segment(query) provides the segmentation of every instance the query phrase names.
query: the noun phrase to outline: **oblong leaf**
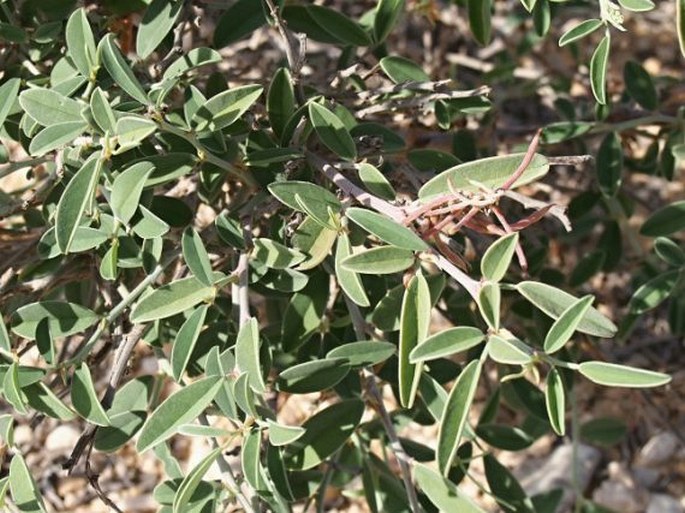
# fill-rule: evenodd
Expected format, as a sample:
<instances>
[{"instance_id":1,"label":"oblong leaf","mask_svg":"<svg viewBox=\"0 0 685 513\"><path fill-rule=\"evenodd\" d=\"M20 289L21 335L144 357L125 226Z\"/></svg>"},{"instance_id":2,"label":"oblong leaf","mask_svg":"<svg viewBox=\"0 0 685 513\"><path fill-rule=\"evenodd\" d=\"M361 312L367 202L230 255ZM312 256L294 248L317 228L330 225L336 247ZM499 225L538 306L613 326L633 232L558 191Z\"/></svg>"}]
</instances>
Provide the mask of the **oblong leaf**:
<instances>
[{"instance_id":1,"label":"oblong leaf","mask_svg":"<svg viewBox=\"0 0 685 513\"><path fill-rule=\"evenodd\" d=\"M567 343L586 314L591 306L594 299L593 295L589 295L581 298L572 303L557 319L549 330L545 338L544 345L545 352L551 354L561 349Z\"/></svg>"},{"instance_id":2,"label":"oblong leaf","mask_svg":"<svg viewBox=\"0 0 685 513\"><path fill-rule=\"evenodd\" d=\"M174 434L178 426L189 423L199 416L211 402L221 386L223 378L219 376L211 376L195 382L182 388L171 395L154 410L142 427L136 447L140 453L167 439Z\"/></svg>"},{"instance_id":3,"label":"oblong leaf","mask_svg":"<svg viewBox=\"0 0 685 513\"><path fill-rule=\"evenodd\" d=\"M184 232L182 238L182 250L184 259L189 268L197 280L206 286L211 286L214 281L212 274L212 269L208 254L200 237L196 230L189 226Z\"/></svg>"},{"instance_id":4,"label":"oblong leaf","mask_svg":"<svg viewBox=\"0 0 685 513\"><path fill-rule=\"evenodd\" d=\"M350 367L346 360L342 358L328 358L306 362L295 365L281 372L278 379L278 385L279 389L290 393L303 394L320 391L331 388L340 381L348 374Z\"/></svg>"},{"instance_id":5,"label":"oblong leaf","mask_svg":"<svg viewBox=\"0 0 685 513\"><path fill-rule=\"evenodd\" d=\"M685 229L685 201L676 201L658 210L649 216L649 217L643 224L640 229L640 234L652 237L663 236L667 236L681 230Z\"/></svg>"},{"instance_id":6,"label":"oblong leaf","mask_svg":"<svg viewBox=\"0 0 685 513\"><path fill-rule=\"evenodd\" d=\"M619 189L622 177L623 161L623 152L620 138L614 131L605 136L601 143L597 153L596 164L599 185L603 194L607 196L615 196Z\"/></svg>"},{"instance_id":7,"label":"oblong leaf","mask_svg":"<svg viewBox=\"0 0 685 513\"><path fill-rule=\"evenodd\" d=\"M304 434L306 430L302 427L298 426L289 426L277 423L268 418L267 420L269 441L272 446L277 447L287 445L294 442Z\"/></svg>"},{"instance_id":8,"label":"oblong leaf","mask_svg":"<svg viewBox=\"0 0 685 513\"><path fill-rule=\"evenodd\" d=\"M377 44L382 43L392 31L404 9L405 5L405 0L380 0L377 5L374 20L374 39Z\"/></svg>"},{"instance_id":9,"label":"oblong leaf","mask_svg":"<svg viewBox=\"0 0 685 513\"><path fill-rule=\"evenodd\" d=\"M636 12L641 12L648 11L654 9L655 5L651 0L618 0L619 5L624 8L631 11Z\"/></svg>"},{"instance_id":10,"label":"oblong leaf","mask_svg":"<svg viewBox=\"0 0 685 513\"><path fill-rule=\"evenodd\" d=\"M116 451L128 442L140 430L145 420L147 414L143 411L125 411L109 417L110 422L109 426L99 428L96 432L94 442L94 448L99 451L107 453L111 453Z\"/></svg>"},{"instance_id":11,"label":"oblong leaf","mask_svg":"<svg viewBox=\"0 0 685 513\"><path fill-rule=\"evenodd\" d=\"M24 458L20 453L16 453L12 458L9 467L9 485L13 501L19 511L27 513L45 513L46 509L38 487L28 467Z\"/></svg>"},{"instance_id":12,"label":"oblong leaf","mask_svg":"<svg viewBox=\"0 0 685 513\"><path fill-rule=\"evenodd\" d=\"M329 207L335 213L339 212L342 207L339 199L331 192L317 185L308 182L291 180L283 182L275 182L269 185L268 188L272 195L276 197L280 202L297 211L304 212L301 205L306 204L309 210L316 213L317 217L328 218Z\"/></svg>"},{"instance_id":13,"label":"oblong leaf","mask_svg":"<svg viewBox=\"0 0 685 513\"><path fill-rule=\"evenodd\" d=\"M137 210L141 195L147 179L154 169L154 165L147 161L143 161L132 165L116 177L112 185L112 191L109 202L113 213L124 225L127 225Z\"/></svg>"},{"instance_id":14,"label":"oblong leaf","mask_svg":"<svg viewBox=\"0 0 685 513\"><path fill-rule=\"evenodd\" d=\"M342 232L338 237L335 256L335 273L339 285L344 292L353 302L359 306L366 307L370 306L370 303L361 280L357 273L353 272L342 266L342 261L352 254L348 235Z\"/></svg>"},{"instance_id":15,"label":"oblong leaf","mask_svg":"<svg viewBox=\"0 0 685 513\"><path fill-rule=\"evenodd\" d=\"M370 366L375 365L384 361L391 357L396 351L396 346L389 342L375 340L373 341L362 341L347 343L333 349L327 353L326 358L341 358L346 360L348 365L352 368Z\"/></svg>"},{"instance_id":16,"label":"oblong leaf","mask_svg":"<svg viewBox=\"0 0 685 513\"><path fill-rule=\"evenodd\" d=\"M437 455L438 466L443 476L447 476L453 464L474 396L477 388L482 366L479 360L473 360L464 368L457 378L449 395L440 421L438 436Z\"/></svg>"},{"instance_id":17,"label":"oblong leaf","mask_svg":"<svg viewBox=\"0 0 685 513\"><path fill-rule=\"evenodd\" d=\"M0 85L0 126L2 126L11 110L18 96L21 83L21 79L17 78L11 78Z\"/></svg>"},{"instance_id":18,"label":"oblong leaf","mask_svg":"<svg viewBox=\"0 0 685 513\"><path fill-rule=\"evenodd\" d=\"M468 0L468 10L469 22L472 33L477 42L484 46L488 44L491 38L491 18L492 0Z\"/></svg>"},{"instance_id":19,"label":"oblong leaf","mask_svg":"<svg viewBox=\"0 0 685 513\"><path fill-rule=\"evenodd\" d=\"M526 281L518 283L516 288L525 298L545 313L556 320L577 298L555 287L543 283L531 281ZM591 306L576 329L580 332L599 337L610 338L616 333L617 329L615 325L592 306Z\"/></svg>"},{"instance_id":20,"label":"oblong leaf","mask_svg":"<svg viewBox=\"0 0 685 513\"><path fill-rule=\"evenodd\" d=\"M304 434L294 442L286 447L284 457L286 466L293 470L306 470L316 466L333 454L340 448L356 429L364 411L364 403L357 399L348 399L328 407L307 419L302 426L305 430Z\"/></svg>"},{"instance_id":21,"label":"oblong leaf","mask_svg":"<svg viewBox=\"0 0 685 513\"><path fill-rule=\"evenodd\" d=\"M94 424L101 426L106 426L110 424L109 418L105 412L97 396L89 368L84 362L81 366L74 371L71 387L71 397L74 408L82 417Z\"/></svg>"},{"instance_id":22,"label":"oblong leaf","mask_svg":"<svg viewBox=\"0 0 685 513\"><path fill-rule=\"evenodd\" d=\"M679 268L661 274L651 279L639 287L632 296L629 305L630 313L638 315L648 311L656 307L671 295L682 279L682 272Z\"/></svg>"},{"instance_id":23,"label":"oblong leaf","mask_svg":"<svg viewBox=\"0 0 685 513\"><path fill-rule=\"evenodd\" d=\"M92 157L84 163L67 185L57 206L55 217L55 233L57 245L63 254L68 253L82 218L95 193L102 168L102 161L96 157Z\"/></svg>"},{"instance_id":24,"label":"oblong leaf","mask_svg":"<svg viewBox=\"0 0 685 513\"><path fill-rule=\"evenodd\" d=\"M108 131L111 135L115 132L116 120L115 114L103 92L99 87L96 87L91 95L90 102L90 108L92 117L103 133Z\"/></svg>"},{"instance_id":25,"label":"oblong leaf","mask_svg":"<svg viewBox=\"0 0 685 513\"><path fill-rule=\"evenodd\" d=\"M306 8L309 15L323 30L330 34L336 39L344 43L357 46L365 46L370 44L370 39L362 28L355 22L345 15L333 9L327 7L316 5L307 5Z\"/></svg>"},{"instance_id":26,"label":"oblong leaf","mask_svg":"<svg viewBox=\"0 0 685 513\"><path fill-rule=\"evenodd\" d=\"M214 463L217 458L221 455L222 447L217 447L200 460L200 461L184 478L174 496L172 507L172 513L180 513L188 511L188 506L194 494L201 482L203 477ZM184 2L180 1L177 3L181 4Z\"/></svg>"},{"instance_id":27,"label":"oblong leaf","mask_svg":"<svg viewBox=\"0 0 685 513\"><path fill-rule=\"evenodd\" d=\"M503 278L510 264L518 243L519 237L518 232L513 232L500 238L487 249L481 261L481 271L484 278L490 281L497 282Z\"/></svg>"},{"instance_id":28,"label":"oblong leaf","mask_svg":"<svg viewBox=\"0 0 685 513\"><path fill-rule=\"evenodd\" d=\"M211 98L195 112L191 120L191 127L198 132L220 130L232 124L240 118L253 104L261 95L263 91L263 87L258 85L244 85L219 93Z\"/></svg>"},{"instance_id":29,"label":"oblong leaf","mask_svg":"<svg viewBox=\"0 0 685 513\"><path fill-rule=\"evenodd\" d=\"M239 371L247 373L249 385L254 392L260 394L266 392L266 387L263 377L263 371L261 367L260 352L259 325L256 318L252 317L245 323L240 328L236 341L235 349L236 365Z\"/></svg>"},{"instance_id":30,"label":"oblong leaf","mask_svg":"<svg viewBox=\"0 0 685 513\"><path fill-rule=\"evenodd\" d=\"M294 112L296 107L296 102L294 89L292 79L290 72L287 68L279 68L274 75L271 81L267 94L266 107L269 120L272 129L277 137L281 137L288 121Z\"/></svg>"},{"instance_id":31,"label":"oblong leaf","mask_svg":"<svg viewBox=\"0 0 685 513\"><path fill-rule=\"evenodd\" d=\"M512 336L505 336L494 334L489 336L488 344L487 348L489 357L499 363L511 365L526 365L531 361L533 350L523 342Z\"/></svg>"},{"instance_id":32,"label":"oblong leaf","mask_svg":"<svg viewBox=\"0 0 685 513\"><path fill-rule=\"evenodd\" d=\"M81 75L89 79L96 64L96 48L94 36L87 17L85 9L81 8L74 11L68 19L65 30L65 36L67 48L67 53L71 59Z\"/></svg>"},{"instance_id":33,"label":"oblong leaf","mask_svg":"<svg viewBox=\"0 0 685 513\"><path fill-rule=\"evenodd\" d=\"M429 249L428 244L424 241L413 231L388 217L370 210L354 207L350 207L345 211L345 215L357 225L376 236L383 241L393 246L416 251L420 251Z\"/></svg>"},{"instance_id":34,"label":"oblong leaf","mask_svg":"<svg viewBox=\"0 0 685 513\"><path fill-rule=\"evenodd\" d=\"M134 306L130 318L133 323L142 323L168 317L182 312L193 307L199 303L214 298L217 290L213 287L208 287L192 276L172 282L155 290L143 298Z\"/></svg>"},{"instance_id":35,"label":"oblong leaf","mask_svg":"<svg viewBox=\"0 0 685 513\"><path fill-rule=\"evenodd\" d=\"M443 512L478 513L484 513L484 511L458 490L457 486L444 477L423 464L418 464L414 466L414 478L421 489L438 509Z\"/></svg>"},{"instance_id":36,"label":"oblong leaf","mask_svg":"<svg viewBox=\"0 0 685 513\"><path fill-rule=\"evenodd\" d=\"M478 185L471 182L475 181L492 189L500 188L514 172L521 163L524 157L523 153L491 157L458 165L444 171L423 185L419 192L419 198L423 203L435 196L447 194L450 190L450 186L454 189L465 192L481 192ZM524 172L512 186L514 188L536 181L549 171L549 161L542 155L536 153L531 162Z\"/></svg>"},{"instance_id":37,"label":"oblong leaf","mask_svg":"<svg viewBox=\"0 0 685 513\"><path fill-rule=\"evenodd\" d=\"M249 35L261 26L266 24L267 20L264 5L253 0L238 0L230 5L230 6L218 19L213 38L214 46L219 49L229 45Z\"/></svg>"},{"instance_id":38,"label":"oblong leaf","mask_svg":"<svg viewBox=\"0 0 685 513\"><path fill-rule=\"evenodd\" d=\"M149 101L143 88L119 50L114 43L114 34L107 34L101 41L98 49L101 56L103 65L114 81L130 96L134 99L143 104L148 104Z\"/></svg>"},{"instance_id":39,"label":"oblong leaf","mask_svg":"<svg viewBox=\"0 0 685 513\"><path fill-rule=\"evenodd\" d=\"M89 309L74 303L58 301L42 301L26 305L18 309L12 316L12 331L21 337L31 340L36 339L36 331L40 322L44 319L48 319L49 329L53 337L58 338L66 337L84 331L100 319L99 315Z\"/></svg>"},{"instance_id":40,"label":"oblong leaf","mask_svg":"<svg viewBox=\"0 0 685 513\"><path fill-rule=\"evenodd\" d=\"M627 61L624 67L624 81L628 92L636 102L646 109L653 110L657 108L658 104L658 95L652 77L642 65L635 61Z\"/></svg>"},{"instance_id":41,"label":"oblong leaf","mask_svg":"<svg viewBox=\"0 0 685 513\"><path fill-rule=\"evenodd\" d=\"M519 451L527 448L531 446L535 440L533 437L521 429L507 425L491 423L480 423L476 429L476 434L490 446L507 451Z\"/></svg>"},{"instance_id":42,"label":"oblong leaf","mask_svg":"<svg viewBox=\"0 0 685 513\"><path fill-rule=\"evenodd\" d=\"M391 246L382 246L367 250L363 252L352 255L342 260L341 266L350 271L365 274L391 274L405 270L414 263L414 255L412 251Z\"/></svg>"},{"instance_id":43,"label":"oblong leaf","mask_svg":"<svg viewBox=\"0 0 685 513\"><path fill-rule=\"evenodd\" d=\"M381 172L374 166L368 163L362 163L358 165L358 170L359 178L367 189L372 193L384 199L391 201L396 199L397 194L393 187Z\"/></svg>"},{"instance_id":44,"label":"oblong leaf","mask_svg":"<svg viewBox=\"0 0 685 513\"><path fill-rule=\"evenodd\" d=\"M275 269L285 269L296 265L306 259L306 255L297 250L289 248L278 242L267 238L255 238L253 241L254 248L252 256L267 267Z\"/></svg>"},{"instance_id":45,"label":"oblong leaf","mask_svg":"<svg viewBox=\"0 0 685 513\"><path fill-rule=\"evenodd\" d=\"M393 55L384 57L378 62L381 68L395 84L400 84L406 82L425 82L430 81L430 76L424 71L422 67L418 65L413 61L400 56Z\"/></svg>"},{"instance_id":46,"label":"oblong leaf","mask_svg":"<svg viewBox=\"0 0 685 513\"><path fill-rule=\"evenodd\" d=\"M480 312L483 318L492 329L496 332L499 330L501 305L501 291L500 287L497 283L485 282L481 287L478 293L477 302Z\"/></svg>"},{"instance_id":47,"label":"oblong leaf","mask_svg":"<svg viewBox=\"0 0 685 513\"><path fill-rule=\"evenodd\" d=\"M552 368L549 373L546 380L545 396L547 412L550 423L554 431L560 436L564 436L565 432L565 392L562 380L560 375L556 368Z\"/></svg>"},{"instance_id":48,"label":"oblong leaf","mask_svg":"<svg viewBox=\"0 0 685 513\"><path fill-rule=\"evenodd\" d=\"M45 154L68 144L85 131L88 124L84 121L71 121L73 122L57 123L47 127L40 131L32 140L29 146L29 154L37 156L41 156Z\"/></svg>"},{"instance_id":49,"label":"oblong leaf","mask_svg":"<svg viewBox=\"0 0 685 513\"><path fill-rule=\"evenodd\" d=\"M79 102L67 97L56 91L49 89L39 88L41 89L29 89L22 92L19 96L19 102L23 110L34 120L39 124L45 126L49 126L58 122L82 122L84 121L80 113L82 106Z\"/></svg>"},{"instance_id":50,"label":"oblong leaf","mask_svg":"<svg viewBox=\"0 0 685 513\"><path fill-rule=\"evenodd\" d=\"M423 275L417 274L411 279L403 297L400 320L398 371L400 403L404 408L412 408L415 397L423 365L422 363L411 363L410 358L410 352L422 344L427 337L430 323L430 315L432 304L427 283Z\"/></svg>"},{"instance_id":51,"label":"oblong leaf","mask_svg":"<svg viewBox=\"0 0 685 513\"><path fill-rule=\"evenodd\" d=\"M685 57L685 0L676 0L676 25L679 44L682 56Z\"/></svg>"},{"instance_id":52,"label":"oblong leaf","mask_svg":"<svg viewBox=\"0 0 685 513\"><path fill-rule=\"evenodd\" d=\"M157 130L157 124L150 120L143 117L127 115L122 117L117 120L114 131L119 147L116 153L121 153L137 146L146 138Z\"/></svg>"},{"instance_id":53,"label":"oblong leaf","mask_svg":"<svg viewBox=\"0 0 685 513\"><path fill-rule=\"evenodd\" d=\"M576 25L563 34L559 40L558 46L562 47L580 39L590 34L602 26L603 24L602 20L598 19L588 19Z\"/></svg>"},{"instance_id":54,"label":"oblong leaf","mask_svg":"<svg viewBox=\"0 0 685 513\"><path fill-rule=\"evenodd\" d=\"M187 54L183 55L177 59L164 71L163 80L170 80L179 77L189 71L205 65L217 63L221 61L221 54L212 48L202 47L198 47L190 50Z\"/></svg>"},{"instance_id":55,"label":"oblong leaf","mask_svg":"<svg viewBox=\"0 0 685 513\"><path fill-rule=\"evenodd\" d=\"M529 499L518 481L509 470L496 459L494 455L490 454L486 454L484 458L484 464L486 477L489 487L497 502L503 511L521 513L536 513L536 510L530 498Z\"/></svg>"},{"instance_id":56,"label":"oblong leaf","mask_svg":"<svg viewBox=\"0 0 685 513\"><path fill-rule=\"evenodd\" d=\"M608 31L596 48L592 56L590 63L590 81L593 94L597 102L602 105L606 104L606 76L608 59L610 47L610 37Z\"/></svg>"},{"instance_id":57,"label":"oblong leaf","mask_svg":"<svg viewBox=\"0 0 685 513\"><path fill-rule=\"evenodd\" d=\"M640 388L660 386L669 383L672 378L668 375L663 373L622 365L597 361L582 362L578 366L578 371L589 380L601 385L635 388Z\"/></svg>"},{"instance_id":58,"label":"oblong leaf","mask_svg":"<svg viewBox=\"0 0 685 513\"><path fill-rule=\"evenodd\" d=\"M339 118L331 111L325 107L315 102L311 102L308 107L309 117L317 134L326 147L343 159L353 160L357 157L357 152L355 144L348 130Z\"/></svg>"},{"instance_id":59,"label":"oblong leaf","mask_svg":"<svg viewBox=\"0 0 685 513\"><path fill-rule=\"evenodd\" d=\"M423 343L412 350L410 354L410 362L414 363L424 361L445 357L456 353L465 351L480 344L485 340L485 336L482 331L477 328L465 326L450 328L442 331L427 338Z\"/></svg>"},{"instance_id":60,"label":"oblong leaf","mask_svg":"<svg viewBox=\"0 0 685 513\"><path fill-rule=\"evenodd\" d=\"M174 0L153 0L147 8L139 25L136 40L136 51L141 59L147 58L157 47L164 39L169 32L173 27L184 5L184 1Z\"/></svg>"},{"instance_id":61,"label":"oblong leaf","mask_svg":"<svg viewBox=\"0 0 685 513\"><path fill-rule=\"evenodd\" d=\"M196 344L205 321L208 305L202 305L193 311L180 328L174 340L170 357L173 378L179 382L190 360L191 355Z\"/></svg>"}]
</instances>

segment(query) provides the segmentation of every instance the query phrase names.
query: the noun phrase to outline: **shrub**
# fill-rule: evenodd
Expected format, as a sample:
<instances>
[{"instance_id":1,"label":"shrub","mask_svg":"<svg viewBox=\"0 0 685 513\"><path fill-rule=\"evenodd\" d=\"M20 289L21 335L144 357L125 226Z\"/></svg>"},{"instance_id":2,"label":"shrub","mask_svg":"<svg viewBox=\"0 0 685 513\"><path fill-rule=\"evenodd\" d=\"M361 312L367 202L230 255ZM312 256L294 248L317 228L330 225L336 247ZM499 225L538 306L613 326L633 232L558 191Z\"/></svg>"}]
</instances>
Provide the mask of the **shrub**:
<instances>
[{"instance_id":1,"label":"shrub","mask_svg":"<svg viewBox=\"0 0 685 513\"><path fill-rule=\"evenodd\" d=\"M581 2L526 0L500 3L520 26L533 25L518 48L507 49L486 77L455 83L448 72L432 78L423 65L397 53L393 31L406 15L429 18L448 5L396 0L344 4L343 11L311 3L238 0L218 11L210 4L165 0L88 3L5 0L1 4L4 73L0 87L2 140L29 155L3 164L0 176L28 170L29 194L2 194L2 212L14 245L6 256L3 307L10 329L0 322L1 391L11 409L0 417L0 434L7 448L0 489L20 511L45 511L38 475L13 439L14 422L78 423L83 433L64 466L68 472L82 466L102 501L118 509L99 484L92 451L114 454L127 444L164 462L166 476L153 493L163 511L222 511L232 502L245 511L289 511L293 504L322 504L330 485L361 497L371 511L482 511L459 487L472 460L482 458L489 492L506 511L554 511L561 494L529 498L497 456L497 450L523 450L547 432L567 436L567 405L579 379L617 387L653 387L669 382L668 374L586 357L574 341L615 337L618 327L595 306L589 279L620 264L623 237L634 241L631 202L623 184L628 169L673 179L683 152L683 112L669 113L659 102L668 81L657 84L639 62L626 63L622 88L607 85L612 39L624 30L622 12L652 10L651 0L600 0L598 10ZM547 78L556 91L556 118L522 141L510 136L511 151L493 156L472 128L491 130L497 123L498 93L532 81L516 77L516 60L568 16L567 3L592 16L568 29L558 42L583 62L584 42L594 42L585 83L593 96L574 106L563 76ZM638 318L681 288L685 253L675 235L685 227L683 201L664 205L641 225L663 263L646 258L619 334L624 339ZM551 167L583 165L588 156L545 156L599 140L594 180L572 200L569 216L553 197L541 198L533 186L543 179L555 188L562 175L548 176ZM588 229L599 224L603 234L567 277L551 270L547 249L576 223L583 227L579 237L594 238ZM486 46L493 39L491 0L457 0L452 12L467 17L474 41ZM213 447L199 463L183 472L172 449L175 436L204 436ZM261 58L243 42L257 32L271 36L283 59L251 62L252 69L231 68L243 60ZM409 127L429 133L437 126L452 136L453 152L407 143ZM660 127L644 157L627 149L624 136L648 125ZM432 447L397 435L406 424L439 425ZM158 370L153 376L140 371L133 354L153 355ZM682 334L682 299L672 304L672 329ZM519 412L519 425L500 421L499 403ZM300 424L284 419L281 410L285 400L299 408ZM481 416L474 418L472 404L483 383ZM683 47L683 1L677 0L679 38ZM440 312L452 326L438 328L431 313ZM202 479L216 462L222 480ZM143 15L135 32L133 11Z\"/></svg>"}]
</instances>

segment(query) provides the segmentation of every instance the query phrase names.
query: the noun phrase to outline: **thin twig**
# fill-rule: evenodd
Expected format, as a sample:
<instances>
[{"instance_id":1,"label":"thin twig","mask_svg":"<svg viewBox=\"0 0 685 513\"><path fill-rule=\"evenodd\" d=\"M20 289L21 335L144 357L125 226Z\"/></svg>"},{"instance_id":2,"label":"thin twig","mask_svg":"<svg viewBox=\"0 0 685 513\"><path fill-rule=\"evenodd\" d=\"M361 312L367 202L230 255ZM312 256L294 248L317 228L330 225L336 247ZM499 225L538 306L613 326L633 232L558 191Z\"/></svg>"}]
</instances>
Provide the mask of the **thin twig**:
<instances>
[{"instance_id":1,"label":"thin twig","mask_svg":"<svg viewBox=\"0 0 685 513\"><path fill-rule=\"evenodd\" d=\"M390 442L390 447L399 465L402 478L412 512L419 513L423 510L419 504L415 488L412 481L410 467L412 460L403 449L391 418L385 406L382 395L377 384L377 378L372 367L362 368L362 375L367 391L375 406ZM351 317L356 335L361 340L366 339L365 322L357 305L344 293L344 298Z\"/></svg>"}]
</instances>

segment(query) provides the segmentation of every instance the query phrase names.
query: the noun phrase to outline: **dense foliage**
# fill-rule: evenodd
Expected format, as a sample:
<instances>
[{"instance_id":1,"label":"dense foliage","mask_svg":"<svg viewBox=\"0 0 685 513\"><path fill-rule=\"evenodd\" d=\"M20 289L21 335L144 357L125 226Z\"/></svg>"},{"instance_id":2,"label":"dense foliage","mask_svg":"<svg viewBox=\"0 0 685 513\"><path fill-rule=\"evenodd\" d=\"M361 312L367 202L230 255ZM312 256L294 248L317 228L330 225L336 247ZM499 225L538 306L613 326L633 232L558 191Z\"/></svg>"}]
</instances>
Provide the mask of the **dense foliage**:
<instances>
[{"instance_id":1,"label":"dense foliage","mask_svg":"<svg viewBox=\"0 0 685 513\"><path fill-rule=\"evenodd\" d=\"M117 454L124 445L163 461L166 476L153 493L163 512L222 511L232 502L245 511L290 511L293 504L323 506L328 487L335 486L377 511L484 511L459 486L473 461L482 460L487 482L479 483L506 512L555 512L561 492L529 497L498 458L499 451L524 450L544 434L578 437L577 417L567 414L579 379L617 387L652 387L668 383L667 369L645 369L587 356L578 342L628 336L638 320L683 286L685 201L664 205L639 225L639 233L655 241L646 254L636 241L633 199L625 190L625 173L645 173L673 180L685 154L685 109L663 105L664 92L684 76L655 79L635 59L627 62L617 83L610 50L624 29L624 14L652 10L652 0L530 0L495 2L489 0L340 2L342 10L306 1L236 0L224 6L180 0L86 2L0 1L0 131L7 153L20 156L1 165L0 176L27 173L28 189L0 195L3 232L27 243L3 252L2 307L7 325L0 323L0 386L8 408L0 418L3 458L0 501L21 512L54 510L13 437L15 423L78 423L83 433L64 466L68 473L81 466L102 500L117 510L90 459L98 452ZM499 63L477 77L429 76L423 64L397 52L396 29L409 17L440 18L432 9L448 9L467 20L471 31L462 44L491 44L494 8L526 33L518 47L500 49ZM555 51L577 60L587 95L572 100L567 77L545 77L554 92L554 116L542 125L511 127L506 153L485 135L500 123L498 94L544 81L517 74L516 63L551 30L572 18ZM639 271L625 318L610 320L593 297L593 276L618 268L625 240ZM232 60L252 51L245 41L269 32L281 62L255 61L251 73L231 73ZM593 175L574 196L568 214L553 192L574 167L586 167L596 146ZM172 444L180 436L204 436L212 448L196 465L182 470ZM568 276L554 270L550 249L555 244L588 244L593 245ZM439 426L431 447L397 435L409 425ZM414 142L410 129L449 134L451 151ZM685 50L685 1L677 0L672 42ZM671 330L683 334L685 301L675 293L670 308ZM140 373L133 355L155 355L157 374ZM280 413L285 402L300 406L300 424L288 423ZM652 142L643 153L628 141L644 129ZM216 463L222 479L202 479Z\"/></svg>"}]
</instances>

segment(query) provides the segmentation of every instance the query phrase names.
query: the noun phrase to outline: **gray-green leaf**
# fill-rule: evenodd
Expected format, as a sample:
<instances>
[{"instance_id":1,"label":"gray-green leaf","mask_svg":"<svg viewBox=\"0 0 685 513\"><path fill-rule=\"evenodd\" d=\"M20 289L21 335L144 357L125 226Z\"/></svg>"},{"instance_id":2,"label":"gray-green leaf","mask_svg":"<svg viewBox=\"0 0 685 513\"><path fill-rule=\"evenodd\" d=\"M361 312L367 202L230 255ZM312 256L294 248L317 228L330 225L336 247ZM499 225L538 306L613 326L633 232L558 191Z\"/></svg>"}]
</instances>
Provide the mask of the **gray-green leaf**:
<instances>
[{"instance_id":1,"label":"gray-green leaf","mask_svg":"<svg viewBox=\"0 0 685 513\"><path fill-rule=\"evenodd\" d=\"M587 361L579 364L578 371L584 376L595 383L602 385L635 388L642 388L660 386L668 383L672 380L669 375L649 370L645 370L628 366L597 361Z\"/></svg>"}]
</instances>

